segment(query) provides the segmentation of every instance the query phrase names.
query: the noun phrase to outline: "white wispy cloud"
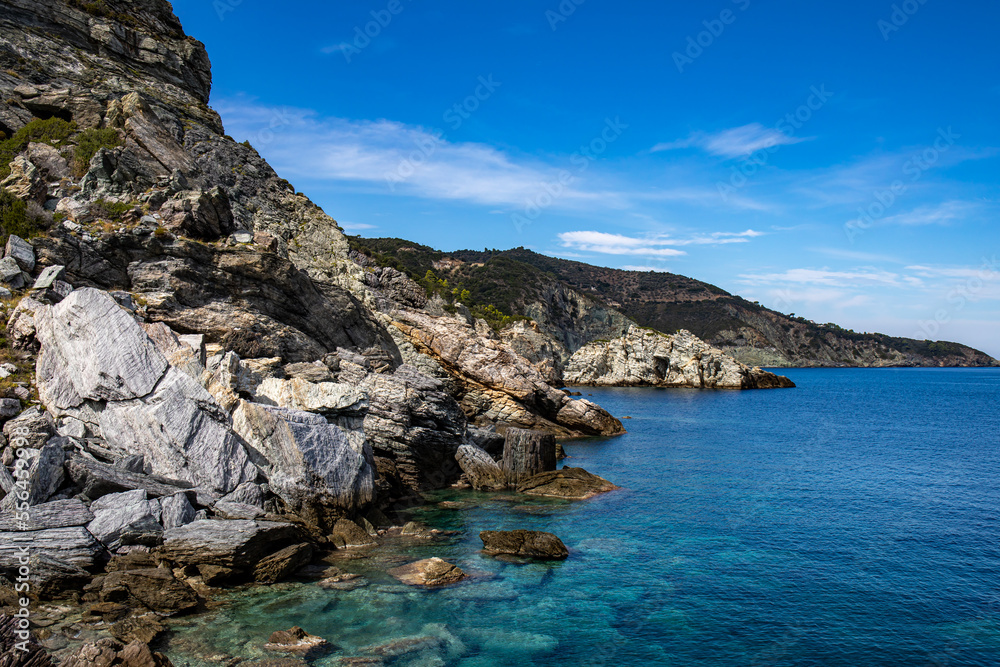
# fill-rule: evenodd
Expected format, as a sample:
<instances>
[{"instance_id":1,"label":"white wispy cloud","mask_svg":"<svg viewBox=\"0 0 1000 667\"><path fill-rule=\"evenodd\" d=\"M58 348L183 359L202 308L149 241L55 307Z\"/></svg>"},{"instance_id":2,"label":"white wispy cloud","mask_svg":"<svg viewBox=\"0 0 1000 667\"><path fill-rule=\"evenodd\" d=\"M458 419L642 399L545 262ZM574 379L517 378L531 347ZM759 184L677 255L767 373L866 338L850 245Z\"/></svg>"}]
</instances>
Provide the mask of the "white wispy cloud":
<instances>
[{"instance_id":1,"label":"white wispy cloud","mask_svg":"<svg viewBox=\"0 0 1000 667\"><path fill-rule=\"evenodd\" d=\"M864 268L841 271L826 269L795 268L776 273L740 274L740 283L753 286L774 284L815 285L834 287L861 287L884 286L900 287L911 282L904 275L875 268Z\"/></svg>"},{"instance_id":2,"label":"white wispy cloud","mask_svg":"<svg viewBox=\"0 0 1000 667\"><path fill-rule=\"evenodd\" d=\"M758 122L713 133L697 132L685 139L657 144L649 151L658 152L694 147L699 148L713 155L731 158L747 156L759 150L771 148L777 146L794 144L809 140L805 138L792 136L773 128L766 127Z\"/></svg>"},{"instance_id":3,"label":"white wispy cloud","mask_svg":"<svg viewBox=\"0 0 1000 667\"><path fill-rule=\"evenodd\" d=\"M839 248L821 247L813 247L806 250L839 259L845 259L866 262L878 262L899 264L904 263L899 259L890 255L849 250Z\"/></svg>"},{"instance_id":4,"label":"white wispy cloud","mask_svg":"<svg viewBox=\"0 0 1000 667\"><path fill-rule=\"evenodd\" d=\"M654 235L638 237L595 231L576 231L560 233L558 237L563 247L579 251L611 255L630 255L656 257L674 257L686 255L686 252L676 248L693 245L718 245L747 242L751 239L763 235L763 233L750 229L743 232L717 232L680 237L664 235Z\"/></svg>"},{"instance_id":5,"label":"white wispy cloud","mask_svg":"<svg viewBox=\"0 0 1000 667\"><path fill-rule=\"evenodd\" d=\"M440 131L388 120L360 121L320 116L312 111L297 109L275 109L237 98L216 103L232 136L247 137L254 146L265 152L272 165L285 176L359 183L373 190L439 200L455 200L490 206L524 207L527 203L539 200L550 201L553 207L569 209L594 208L617 209L626 208L634 193L601 187L601 183L576 177L568 184L559 184L559 171L573 167L567 159L565 164L549 164L533 158L515 156L490 145L468 142L452 142ZM555 188L559 195L549 194Z\"/></svg>"},{"instance_id":6,"label":"white wispy cloud","mask_svg":"<svg viewBox=\"0 0 1000 667\"><path fill-rule=\"evenodd\" d=\"M376 225L365 223L359 223L339 221L340 226L346 231L360 231L376 229Z\"/></svg>"},{"instance_id":7,"label":"white wispy cloud","mask_svg":"<svg viewBox=\"0 0 1000 667\"><path fill-rule=\"evenodd\" d=\"M939 204L922 206L903 213L886 217L881 220L881 224L891 224L908 226L925 225L946 225L963 219L978 210L980 206L975 202L956 200L951 200Z\"/></svg>"},{"instance_id":8,"label":"white wispy cloud","mask_svg":"<svg viewBox=\"0 0 1000 667\"><path fill-rule=\"evenodd\" d=\"M619 268L626 271L649 272L668 272L662 267L651 266L641 265L624 265Z\"/></svg>"}]
</instances>

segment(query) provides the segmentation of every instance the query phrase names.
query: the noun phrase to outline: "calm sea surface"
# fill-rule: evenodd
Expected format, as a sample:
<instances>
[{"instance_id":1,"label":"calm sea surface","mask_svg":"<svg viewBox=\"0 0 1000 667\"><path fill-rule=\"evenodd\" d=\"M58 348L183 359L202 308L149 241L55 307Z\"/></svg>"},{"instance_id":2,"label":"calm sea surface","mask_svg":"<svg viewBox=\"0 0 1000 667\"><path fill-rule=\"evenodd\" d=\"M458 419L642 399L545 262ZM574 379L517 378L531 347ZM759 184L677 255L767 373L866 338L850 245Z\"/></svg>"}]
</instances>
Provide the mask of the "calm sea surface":
<instances>
[{"instance_id":1,"label":"calm sea surface","mask_svg":"<svg viewBox=\"0 0 1000 667\"><path fill-rule=\"evenodd\" d=\"M383 573L386 556L344 562L341 569L363 574L370 584L352 591L326 591L307 581L234 592L221 610L196 619L172 641L168 652L177 665L211 665L191 655L226 654L253 660L267 657L260 648L272 631L298 625L329 640L338 650L313 664L336 665L341 657L369 655L374 648L402 637L426 640L380 650L389 665L493 665L1000 665L1000 370L921 369L782 370L798 384L798 389L747 392L637 389L596 389L583 392L624 421L630 433L616 439L567 442L568 465L581 466L622 486L623 490L580 503L448 491L432 500L460 502L414 510L412 519L462 533L450 541L413 548L407 559L441 556L480 576L471 583L433 592L405 587ZM567 562L553 564L510 565L480 555L480 529L542 529L559 535L572 552Z\"/></svg>"}]
</instances>

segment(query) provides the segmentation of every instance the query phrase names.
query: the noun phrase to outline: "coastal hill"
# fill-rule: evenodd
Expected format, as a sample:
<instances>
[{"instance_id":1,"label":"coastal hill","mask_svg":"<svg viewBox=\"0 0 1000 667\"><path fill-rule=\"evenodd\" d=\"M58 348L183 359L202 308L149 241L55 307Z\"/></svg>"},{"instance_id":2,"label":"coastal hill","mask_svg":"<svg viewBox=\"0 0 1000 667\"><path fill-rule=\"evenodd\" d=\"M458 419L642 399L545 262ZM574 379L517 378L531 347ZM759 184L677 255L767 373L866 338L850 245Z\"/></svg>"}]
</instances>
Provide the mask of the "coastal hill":
<instances>
[{"instance_id":1,"label":"coastal hill","mask_svg":"<svg viewBox=\"0 0 1000 667\"><path fill-rule=\"evenodd\" d=\"M463 250L444 252L401 239L349 237L353 248L384 265L392 266L427 284L427 271L456 288L469 291L469 300L485 312L488 304L510 318L529 317L562 343L566 359L586 342L620 336L627 327L626 320L667 334L684 329L746 364L779 367L976 367L1000 365L993 357L960 343L919 340L848 330L833 323L820 324L772 310L699 280L666 272L618 270L542 255L521 247L508 250Z\"/></svg>"}]
</instances>

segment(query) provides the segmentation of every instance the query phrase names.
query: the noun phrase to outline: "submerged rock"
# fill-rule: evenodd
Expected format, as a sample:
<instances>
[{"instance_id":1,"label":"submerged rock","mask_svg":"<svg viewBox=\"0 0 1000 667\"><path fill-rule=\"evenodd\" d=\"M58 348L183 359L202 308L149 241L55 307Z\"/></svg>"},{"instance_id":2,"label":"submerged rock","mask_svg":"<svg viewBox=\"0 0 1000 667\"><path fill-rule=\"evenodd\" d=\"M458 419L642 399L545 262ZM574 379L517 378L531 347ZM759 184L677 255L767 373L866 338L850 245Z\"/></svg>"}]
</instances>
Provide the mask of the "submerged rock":
<instances>
[{"instance_id":1,"label":"submerged rock","mask_svg":"<svg viewBox=\"0 0 1000 667\"><path fill-rule=\"evenodd\" d=\"M542 560L562 560L568 557L568 550L560 539L552 533L538 531L518 530L511 531L481 531L480 536L484 546L483 552L489 555L510 555Z\"/></svg>"},{"instance_id":2,"label":"submerged rock","mask_svg":"<svg viewBox=\"0 0 1000 667\"><path fill-rule=\"evenodd\" d=\"M320 637L309 634L297 625L286 631L276 631L270 635L268 643L264 644L264 650L306 655L313 659L326 650L332 650L328 641Z\"/></svg>"},{"instance_id":3,"label":"submerged rock","mask_svg":"<svg viewBox=\"0 0 1000 667\"><path fill-rule=\"evenodd\" d=\"M541 473L522 481L517 487L517 492L529 495L547 496L578 500L588 499L599 494L615 490L620 488L609 481L580 468L566 467L559 470Z\"/></svg>"},{"instance_id":4,"label":"submerged rock","mask_svg":"<svg viewBox=\"0 0 1000 667\"><path fill-rule=\"evenodd\" d=\"M435 557L418 561L388 570L389 574L403 583L414 586L425 586L432 587L448 585L459 582L467 576L459 567L440 558Z\"/></svg>"}]
</instances>

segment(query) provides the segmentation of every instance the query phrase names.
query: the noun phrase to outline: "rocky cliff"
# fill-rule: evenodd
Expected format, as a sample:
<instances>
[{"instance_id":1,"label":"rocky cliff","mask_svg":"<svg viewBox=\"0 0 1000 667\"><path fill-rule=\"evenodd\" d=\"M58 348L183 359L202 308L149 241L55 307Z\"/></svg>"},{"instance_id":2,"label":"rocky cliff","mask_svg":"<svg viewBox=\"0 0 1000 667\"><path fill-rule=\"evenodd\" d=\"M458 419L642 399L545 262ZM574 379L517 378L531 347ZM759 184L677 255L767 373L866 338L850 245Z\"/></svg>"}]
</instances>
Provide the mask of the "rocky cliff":
<instances>
[{"instance_id":1,"label":"rocky cliff","mask_svg":"<svg viewBox=\"0 0 1000 667\"><path fill-rule=\"evenodd\" d=\"M623 433L622 424L598 406L555 389L545 374L471 313L445 309L405 275L358 264L336 222L280 178L250 145L234 143L207 104L212 77L203 45L185 34L166 0L79 2L75 0L0 0L0 303L7 329L0 343L0 457L0 578L17 570L15 541L30 537L40 597L77 586L116 559L141 554L125 568L155 571L87 592L95 601L126 599L137 609L169 614L157 604L138 600L151 589L176 587L186 610L196 595L157 565L177 565L197 581L277 580L310 560L313 548L342 546L386 523L385 511L460 479L457 450L497 438L496 429L528 426L568 437Z\"/></svg>"},{"instance_id":2,"label":"rocky cliff","mask_svg":"<svg viewBox=\"0 0 1000 667\"><path fill-rule=\"evenodd\" d=\"M787 388L796 386L788 378L745 365L702 341L689 332L681 331L671 336L652 330L632 326L625 336L609 341L594 341L579 349L569 361L563 376L568 385L689 387L723 389L750 389Z\"/></svg>"}]
</instances>

